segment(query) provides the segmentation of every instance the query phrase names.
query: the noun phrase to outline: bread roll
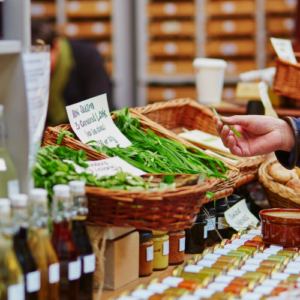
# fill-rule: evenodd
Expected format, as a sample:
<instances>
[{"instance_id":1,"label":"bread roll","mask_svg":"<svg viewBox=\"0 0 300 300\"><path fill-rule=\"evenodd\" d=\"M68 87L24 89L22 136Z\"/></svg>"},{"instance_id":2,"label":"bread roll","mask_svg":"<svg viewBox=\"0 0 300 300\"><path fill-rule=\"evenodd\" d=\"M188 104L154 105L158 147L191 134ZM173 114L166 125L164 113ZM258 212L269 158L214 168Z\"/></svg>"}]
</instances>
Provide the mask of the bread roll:
<instances>
[{"instance_id":1,"label":"bread roll","mask_svg":"<svg viewBox=\"0 0 300 300\"><path fill-rule=\"evenodd\" d=\"M294 190L298 193L300 193L300 179L293 179L289 181L285 184L285 186L290 188Z\"/></svg>"},{"instance_id":2,"label":"bread roll","mask_svg":"<svg viewBox=\"0 0 300 300\"><path fill-rule=\"evenodd\" d=\"M286 169L278 163L274 163L271 167L270 165L269 173L271 177L272 177L274 181L285 184L287 182L293 178L294 176L294 172Z\"/></svg>"},{"instance_id":3,"label":"bread roll","mask_svg":"<svg viewBox=\"0 0 300 300\"><path fill-rule=\"evenodd\" d=\"M299 179L300 177L300 168L297 167L294 169Z\"/></svg>"}]
</instances>

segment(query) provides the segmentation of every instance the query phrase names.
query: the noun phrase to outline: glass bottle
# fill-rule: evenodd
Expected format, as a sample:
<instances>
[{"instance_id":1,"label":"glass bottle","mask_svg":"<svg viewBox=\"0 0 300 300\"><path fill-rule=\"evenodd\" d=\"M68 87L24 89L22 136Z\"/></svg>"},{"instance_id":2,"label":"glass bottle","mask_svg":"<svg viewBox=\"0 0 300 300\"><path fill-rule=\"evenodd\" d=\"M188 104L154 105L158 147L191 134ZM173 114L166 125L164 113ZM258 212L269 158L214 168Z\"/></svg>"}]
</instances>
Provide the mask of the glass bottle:
<instances>
[{"instance_id":1,"label":"glass bottle","mask_svg":"<svg viewBox=\"0 0 300 300\"><path fill-rule=\"evenodd\" d=\"M0 104L0 198L10 198L14 194L19 194L19 183L17 175L16 170L10 156L6 147L6 134L4 120L4 106Z\"/></svg>"},{"instance_id":2,"label":"glass bottle","mask_svg":"<svg viewBox=\"0 0 300 300\"><path fill-rule=\"evenodd\" d=\"M215 230L214 223L216 226L216 212L214 208L209 208L208 211L210 218L206 217L207 224L206 227L207 236L206 241L207 247L210 247L214 245L215 243L216 238L216 234L217 234Z\"/></svg>"},{"instance_id":3,"label":"glass bottle","mask_svg":"<svg viewBox=\"0 0 300 300\"><path fill-rule=\"evenodd\" d=\"M60 300L79 300L79 281L81 273L81 266L80 259L77 258L79 254L70 228L71 212L71 200L70 187L67 185L57 185L53 187L54 193L52 208L53 227L52 244L57 254L60 265L60 274L59 297Z\"/></svg>"},{"instance_id":4,"label":"glass bottle","mask_svg":"<svg viewBox=\"0 0 300 300\"><path fill-rule=\"evenodd\" d=\"M38 300L38 292L41 286L40 272L38 269L37 265L29 247L27 238L28 236L28 229L29 225L28 214L28 196L24 194L16 194L11 197L12 211L13 212L12 217L13 224L16 229L14 236L14 249L18 260L25 276L25 296L26 300Z\"/></svg>"},{"instance_id":5,"label":"glass bottle","mask_svg":"<svg viewBox=\"0 0 300 300\"><path fill-rule=\"evenodd\" d=\"M30 217L28 239L28 243L41 274L41 288L38 294L40 300L59 300L59 264L57 256L50 240L48 228L48 214L47 191L43 189L33 189L30 193L30 203L29 207Z\"/></svg>"},{"instance_id":6,"label":"glass bottle","mask_svg":"<svg viewBox=\"0 0 300 300\"><path fill-rule=\"evenodd\" d=\"M11 222L11 215L10 200L1 198L0 201L0 299L11 300L17 299L20 300L25 300L25 291L24 278L22 270L15 253L13 245L13 239L14 229Z\"/></svg>"},{"instance_id":7,"label":"glass bottle","mask_svg":"<svg viewBox=\"0 0 300 300\"><path fill-rule=\"evenodd\" d=\"M85 224L85 221L88 213L87 200L85 192L85 182L81 181L70 181L69 184L71 188L72 208L72 232L81 260L81 272L80 285L79 300L93 300L93 280L95 268L95 256Z\"/></svg>"}]
</instances>

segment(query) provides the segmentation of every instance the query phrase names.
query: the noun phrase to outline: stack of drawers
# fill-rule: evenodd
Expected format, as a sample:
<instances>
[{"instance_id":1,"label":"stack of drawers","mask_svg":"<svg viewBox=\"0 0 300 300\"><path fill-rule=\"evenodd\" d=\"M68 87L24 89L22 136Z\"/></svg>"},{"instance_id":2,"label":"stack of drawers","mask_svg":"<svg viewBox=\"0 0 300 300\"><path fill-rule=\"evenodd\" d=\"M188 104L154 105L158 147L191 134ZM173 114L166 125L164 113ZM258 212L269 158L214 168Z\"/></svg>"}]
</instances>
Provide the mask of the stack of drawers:
<instances>
[{"instance_id":1,"label":"stack of drawers","mask_svg":"<svg viewBox=\"0 0 300 300\"><path fill-rule=\"evenodd\" d=\"M46 1L39 1L33 0L31 3L31 17L34 19L46 19L50 21L55 21L56 13L56 5L54 0Z\"/></svg>"}]
</instances>

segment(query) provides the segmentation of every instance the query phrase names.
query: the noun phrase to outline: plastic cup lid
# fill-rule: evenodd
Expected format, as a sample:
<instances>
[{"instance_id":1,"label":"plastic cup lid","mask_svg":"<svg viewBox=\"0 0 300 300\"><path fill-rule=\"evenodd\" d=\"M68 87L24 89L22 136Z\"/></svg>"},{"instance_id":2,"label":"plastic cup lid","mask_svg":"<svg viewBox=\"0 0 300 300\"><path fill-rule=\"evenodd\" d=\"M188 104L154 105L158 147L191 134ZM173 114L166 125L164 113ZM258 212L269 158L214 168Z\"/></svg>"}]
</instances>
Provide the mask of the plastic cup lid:
<instances>
[{"instance_id":1,"label":"plastic cup lid","mask_svg":"<svg viewBox=\"0 0 300 300\"><path fill-rule=\"evenodd\" d=\"M10 200L5 198L0 198L0 212L9 213L11 209L10 204Z\"/></svg>"},{"instance_id":2,"label":"plastic cup lid","mask_svg":"<svg viewBox=\"0 0 300 300\"><path fill-rule=\"evenodd\" d=\"M45 189L39 188L35 188L37 189L32 189L30 192L30 198L35 199L33 200L41 202L45 202L47 201L47 197L48 193Z\"/></svg>"},{"instance_id":3,"label":"plastic cup lid","mask_svg":"<svg viewBox=\"0 0 300 300\"><path fill-rule=\"evenodd\" d=\"M200 58L199 58L196 58L193 63L194 68L226 68L227 66L227 62L223 60L219 59Z\"/></svg>"},{"instance_id":4,"label":"plastic cup lid","mask_svg":"<svg viewBox=\"0 0 300 300\"><path fill-rule=\"evenodd\" d=\"M17 207L26 207L28 203L28 196L25 194L14 194L16 195L12 195L10 199L11 199L12 206Z\"/></svg>"}]
</instances>

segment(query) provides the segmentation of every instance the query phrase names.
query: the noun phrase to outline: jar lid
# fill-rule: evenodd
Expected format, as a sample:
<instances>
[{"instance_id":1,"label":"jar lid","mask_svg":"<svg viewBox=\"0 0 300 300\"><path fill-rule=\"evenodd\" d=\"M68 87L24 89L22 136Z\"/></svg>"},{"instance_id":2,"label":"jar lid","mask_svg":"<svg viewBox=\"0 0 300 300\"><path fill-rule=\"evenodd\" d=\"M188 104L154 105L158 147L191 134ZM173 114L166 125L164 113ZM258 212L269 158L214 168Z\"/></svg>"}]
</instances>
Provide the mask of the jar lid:
<instances>
[{"instance_id":1,"label":"jar lid","mask_svg":"<svg viewBox=\"0 0 300 300\"><path fill-rule=\"evenodd\" d=\"M45 189L39 188L35 188L30 191L30 198L37 202L47 202L47 197L48 193Z\"/></svg>"},{"instance_id":2,"label":"jar lid","mask_svg":"<svg viewBox=\"0 0 300 300\"><path fill-rule=\"evenodd\" d=\"M139 231L140 239L143 240L152 238L152 232L150 231Z\"/></svg>"},{"instance_id":3,"label":"jar lid","mask_svg":"<svg viewBox=\"0 0 300 300\"><path fill-rule=\"evenodd\" d=\"M70 187L72 192L85 192L85 182L83 181L70 181L69 184Z\"/></svg>"},{"instance_id":4,"label":"jar lid","mask_svg":"<svg viewBox=\"0 0 300 300\"><path fill-rule=\"evenodd\" d=\"M57 196L66 197L70 197L70 186L68 185L58 184L60 185L56 185L53 187L54 195Z\"/></svg>"},{"instance_id":5,"label":"jar lid","mask_svg":"<svg viewBox=\"0 0 300 300\"><path fill-rule=\"evenodd\" d=\"M152 231L153 235L154 236L158 236L165 235L169 232L167 231Z\"/></svg>"},{"instance_id":6,"label":"jar lid","mask_svg":"<svg viewBox=\"0 0 300 300\"><path fill-rule=\"evenodd\" d=\"M16 194L12 195L10 199L11 199L12 206L15 207L26 207L28 203L28 196L25 194Z\"/></svg>"}]
</instances>

